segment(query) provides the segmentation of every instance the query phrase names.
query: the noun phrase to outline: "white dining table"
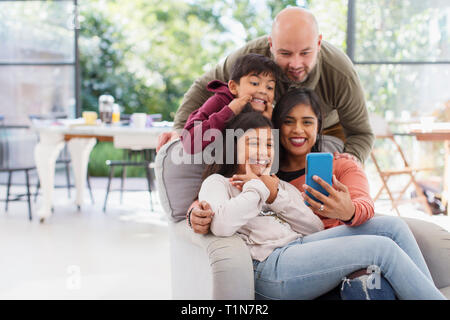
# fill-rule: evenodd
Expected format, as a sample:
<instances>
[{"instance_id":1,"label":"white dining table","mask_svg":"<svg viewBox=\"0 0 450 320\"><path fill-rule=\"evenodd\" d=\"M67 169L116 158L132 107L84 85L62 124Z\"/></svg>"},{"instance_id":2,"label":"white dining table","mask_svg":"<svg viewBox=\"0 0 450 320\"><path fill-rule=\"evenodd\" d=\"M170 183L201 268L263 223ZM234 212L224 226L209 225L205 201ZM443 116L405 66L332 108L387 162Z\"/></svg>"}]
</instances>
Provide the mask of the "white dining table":
<instances>
[{"instance_id":1,"label":"white dining table","mask_svg":"<svg viewBox=\"0 0 450 320\"><path fill-rule=\"evenodd\" d=\"M33 122L32 128L39 134L39 141L34 150L34 154L36 166L41 185L42 201L37 211L38 218L42 222L51 215L53 203L55 164L60 153L66 143L71 158L71 162L74 174L76 194L75 204L80 211L82 206L89 159L90 154L97 141L112 141L115 148L138 150L149 149L156 149L158 136L163 132L171 131L173 123L169 122L154 123L153 127L140 128L99 124L95 125L85 125L83 119L62 119L56 123L43 121Z\"/></svg>"}]
</instances>

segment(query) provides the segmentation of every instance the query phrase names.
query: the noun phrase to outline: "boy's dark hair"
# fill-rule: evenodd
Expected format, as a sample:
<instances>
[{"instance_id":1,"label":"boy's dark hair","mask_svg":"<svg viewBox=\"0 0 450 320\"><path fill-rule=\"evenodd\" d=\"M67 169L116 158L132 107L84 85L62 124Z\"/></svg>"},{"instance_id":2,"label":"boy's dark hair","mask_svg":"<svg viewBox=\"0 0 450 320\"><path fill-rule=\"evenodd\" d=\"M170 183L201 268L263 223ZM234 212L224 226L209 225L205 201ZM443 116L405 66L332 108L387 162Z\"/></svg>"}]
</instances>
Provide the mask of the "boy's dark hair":
<instances>
[{"instance_id":1,"label":"boy's dark hair","mask_svg":"<svg viewBox=\"0 0 450 320\"><path fill-rule=\"evenodd\" d=\"M238 58L232 68L231 73L230 80L232 80L239 84L240 79L244 76L251 74L249 73L264 74L271 74L275 79L277 84L282 75L282 72L278 65L271 59L263 55L253 53L249 53Z\"/></svg>"},{"instance_id":2,"label":"boy's dark hair","mask_svg":"<svg viewBox=\"0 0 450 320\"><path fill-rule=\"evenodd\" d=\"M273 128L272 122L259 112L250 109L240 113L240 114L230 120L227 124L226 129L231 129L235 131L241 129L243 134L250 129L264 128L268 127ZM221 164L215 163L207 166L203 174L203 180L215 173L221 174L226 177L230 177L237 172L238 168L237 157L237 141L240 137L234 136L234 140L233 151L234 159L233 163L226 163L226 153L227 149L226 138L226 133L223 136L223 148L222 152L223 160Z\"/></svg>"}]
</instances>

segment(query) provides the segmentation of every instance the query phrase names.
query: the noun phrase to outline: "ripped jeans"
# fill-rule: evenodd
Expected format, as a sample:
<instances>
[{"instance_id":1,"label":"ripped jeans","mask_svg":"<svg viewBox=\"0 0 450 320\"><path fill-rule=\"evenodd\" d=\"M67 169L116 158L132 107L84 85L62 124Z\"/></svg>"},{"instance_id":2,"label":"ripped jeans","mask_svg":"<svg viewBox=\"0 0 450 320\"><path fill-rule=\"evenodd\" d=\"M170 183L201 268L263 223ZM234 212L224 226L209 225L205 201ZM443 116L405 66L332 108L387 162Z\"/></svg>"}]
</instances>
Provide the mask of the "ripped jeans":
<instances>
[{"instance_id":1,"label":"ripped jeans","mask_svg":"<svg viewBox=\"0 0 450 320\"><path fill-rule=\"evenodd\" d=\"M333 289L348 275L358 270L373 266L379 267L381 273L390 284L399 299L408 299L412 300L421 299L439 300L445 298L435 286L420 250L414 237L406 223L398 217L382 216L373 218L361 225L356 227L340 226L318 232L293 241L285 246L274 250L268 258L261 262L254 260L255 296L261 299L313 299Z\"/></svg>"}]
</instances>

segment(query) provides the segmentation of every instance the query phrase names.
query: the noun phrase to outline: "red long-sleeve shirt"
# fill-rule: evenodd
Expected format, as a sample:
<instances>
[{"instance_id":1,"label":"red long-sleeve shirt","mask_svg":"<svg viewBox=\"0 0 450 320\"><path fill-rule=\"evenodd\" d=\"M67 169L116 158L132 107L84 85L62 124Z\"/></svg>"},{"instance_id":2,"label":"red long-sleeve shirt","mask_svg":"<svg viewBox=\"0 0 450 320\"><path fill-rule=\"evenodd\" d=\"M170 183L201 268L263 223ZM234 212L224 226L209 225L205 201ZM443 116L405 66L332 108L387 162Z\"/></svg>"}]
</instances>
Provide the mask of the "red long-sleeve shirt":
<instances>
[{"instance_id":1,"label":"red long-sleeve shirt","mask_svg":"<svg viewBox=\"0 0 450 320\"><path fill-rule=\"evenodd\" d=\"M227 121L234 116L234 112L227 105L235 98L229 89L227 84L221 81L214 80L207 84L207 90L215 94L207 100L200 108L191 113L182 132L181 137L184 149L188 153L193 154L204 150L204 148L216 139L213 135L210 140L204 139L205 132L209 129L216 129L223 133Z\"/></svg>"}]
</instances>

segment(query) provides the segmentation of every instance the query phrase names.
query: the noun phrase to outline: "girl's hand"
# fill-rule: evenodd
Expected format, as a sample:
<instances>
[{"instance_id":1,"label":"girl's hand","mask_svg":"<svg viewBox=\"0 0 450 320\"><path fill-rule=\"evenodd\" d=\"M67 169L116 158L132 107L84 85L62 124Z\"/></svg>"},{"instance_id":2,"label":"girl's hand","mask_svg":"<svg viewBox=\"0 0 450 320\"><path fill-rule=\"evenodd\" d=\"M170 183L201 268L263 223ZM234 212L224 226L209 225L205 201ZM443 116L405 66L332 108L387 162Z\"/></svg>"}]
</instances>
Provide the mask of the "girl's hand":
<instances>
[{"instance_id":1,"label":"girl's hand","mask_svg":"<svg viewBox=\"0 0 450 320\"><path fill-rule=\"evenodd\" d=\"M333 175L333 187L317 176L312 177L320 185L330 194L327 196L307 185L303 185L304 190L308 192L323 203L323 205L318 202L313 200L304 191L302 194L304 198L310 205L312 210L319 215L329 218L338 219L344 221L350 220L353 216L355 211L355 207L353 203L347 187L336 179L335 175Z\"/></svg>"},{"instance_id":2,"label":"girl's hand","mask_svg":"<svg viewBox=\"0 0 450 320\"><path fill-rule=\"evenodd\" d=\"M274 174L270 175L264 175L260 176L260 180L264 182L264 183L269 190L270 194L266 202L266 203L271 204L276 198L278 194L278 190L279 178Z\"/></svg>"},{"instance_id":3,"label":"girl's hand","mask_svg":"<svg viewBox=\"0 0 450 320\"><path fill-rule=\"evenodd\" d=\"M245 95L245 96L238 98L233 99L228 106L234 113L236 115L237 115L243 110L244 106L252 100L252 96L248 95Z\"/></svg>"},{"instance_id":4,"label":"girl's hand","mask_svg":"<svg viewBox=\"0 0 450 320\"><path fill-rule=\"evenodd\" d=\"M247 173L238 175L238 174L233 175L229 180L232 185L236 187L241 191L244 184L249 181L253 179L259 179L259 178L252 170L249 163L248 162L245 164L246 172Z\"/></svg>"}]
</instances>

